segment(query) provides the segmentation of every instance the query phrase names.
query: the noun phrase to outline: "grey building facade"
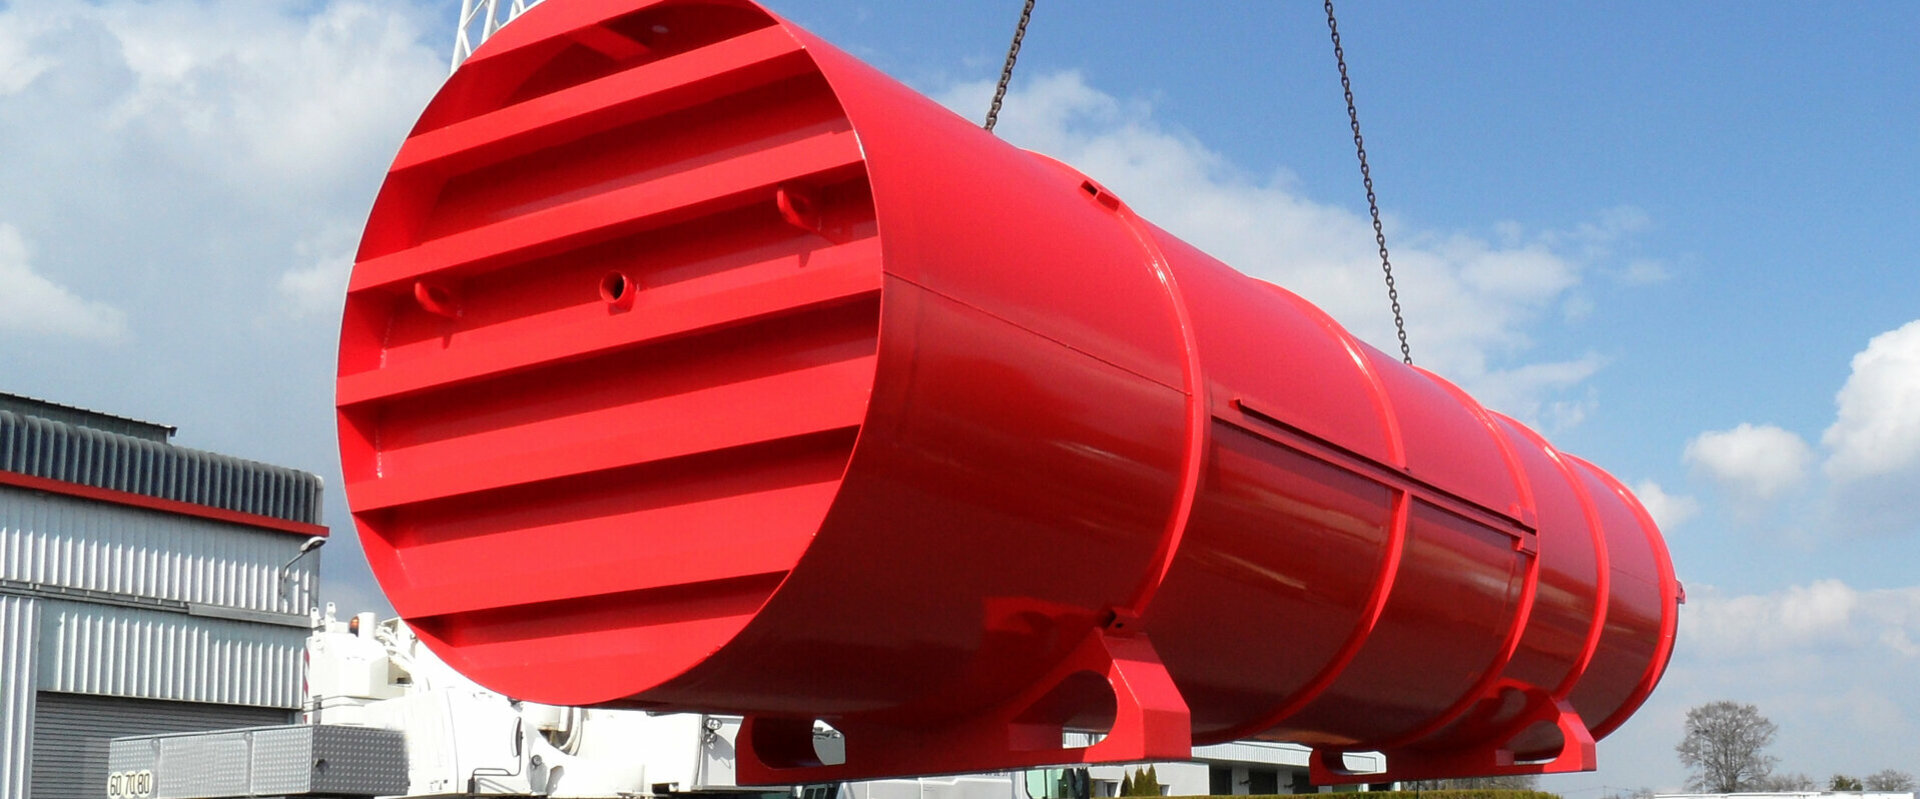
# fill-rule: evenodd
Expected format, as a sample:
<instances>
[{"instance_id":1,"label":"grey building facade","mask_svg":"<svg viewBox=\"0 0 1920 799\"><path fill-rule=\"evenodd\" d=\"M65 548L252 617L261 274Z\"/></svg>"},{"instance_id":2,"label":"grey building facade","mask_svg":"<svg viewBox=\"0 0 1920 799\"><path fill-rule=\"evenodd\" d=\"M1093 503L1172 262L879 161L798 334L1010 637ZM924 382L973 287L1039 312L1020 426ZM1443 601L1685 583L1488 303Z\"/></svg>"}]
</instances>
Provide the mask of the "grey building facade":
<instances>
[{"instance_id":1,"label":"grey building facade","mask_svg":"<svg viewBox=\"0 0 1920 799\"><path fill-rule=\"evenodd\" d=\"M172 428L0 392L0 799L98 799L105 796L107 741L112 737L289 722L299 705L301 657L317 586L318 554L305 552L327 531L320 524L322 484L314 474L172 445Z\"/></svg>"}]
</instances>

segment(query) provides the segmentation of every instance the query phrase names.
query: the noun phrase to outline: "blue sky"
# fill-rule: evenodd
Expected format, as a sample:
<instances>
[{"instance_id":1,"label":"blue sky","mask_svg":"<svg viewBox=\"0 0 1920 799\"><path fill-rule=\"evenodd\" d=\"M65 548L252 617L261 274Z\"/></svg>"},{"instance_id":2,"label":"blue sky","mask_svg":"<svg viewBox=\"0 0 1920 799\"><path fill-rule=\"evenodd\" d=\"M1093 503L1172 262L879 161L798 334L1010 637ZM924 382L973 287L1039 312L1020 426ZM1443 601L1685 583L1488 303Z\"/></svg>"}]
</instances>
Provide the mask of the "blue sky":
<instances>
[{"instance_id":1,"label":"blue sky","mask_svg":"<svg viewBox=\"0 0 1920 799\"><path fill-rule=\"evenodd\" d=\"M1604 794L1600 786L1677 788L1685 776L1671 754L1686 707L1722 697L1755 703L1780 725L1780 769L1815 776L1920 766L1920 372L1920 58L1920 8L1909 4L1416 4L1347 1L1340 17L1417 358L1635 485L1659 512L1691 596L1670 678L1636 719L1601 746L1602 772L1548 781L1574 798ZM329 407L339 295L358 230L389 157L444 74L456 3L328 0L14 0L0 17L0 388L180 425L178 442L311 469L338 485ZM1391 331L1322 16L1314 3L1040 2L1000 128L1010 141L1062 157L1106 182L1146 215L1232 264L1298 289L1376 343ZM778 0L772 7L906 82L979 118L1019 5ZM326 551L327 591L346 608L381 605L347 528ZM348 517L336 491L328 515L338 526Z\"/></svg>"}]
</instances>

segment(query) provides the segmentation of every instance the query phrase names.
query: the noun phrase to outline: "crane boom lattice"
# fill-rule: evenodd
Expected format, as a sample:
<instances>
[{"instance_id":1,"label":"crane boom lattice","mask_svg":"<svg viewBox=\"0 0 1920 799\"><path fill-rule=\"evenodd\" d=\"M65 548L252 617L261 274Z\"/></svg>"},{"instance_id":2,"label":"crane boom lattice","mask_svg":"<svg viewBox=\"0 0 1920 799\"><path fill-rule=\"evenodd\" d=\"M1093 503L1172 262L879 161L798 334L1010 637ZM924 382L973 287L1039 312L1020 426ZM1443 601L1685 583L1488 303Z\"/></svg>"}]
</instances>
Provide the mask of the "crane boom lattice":
<instances>
[{"instance_id":1,"label":"crane boom lattice","mask_svg":"<svg viewBox=\"0 0 1920 799\"><path fill-rule=\"evenodd\" d=\"M481 45L496 32L528 9L539 4L543 0L462 0L462 7L458 20L450 69L455 69Z\"/></svg>"}]
</instances>

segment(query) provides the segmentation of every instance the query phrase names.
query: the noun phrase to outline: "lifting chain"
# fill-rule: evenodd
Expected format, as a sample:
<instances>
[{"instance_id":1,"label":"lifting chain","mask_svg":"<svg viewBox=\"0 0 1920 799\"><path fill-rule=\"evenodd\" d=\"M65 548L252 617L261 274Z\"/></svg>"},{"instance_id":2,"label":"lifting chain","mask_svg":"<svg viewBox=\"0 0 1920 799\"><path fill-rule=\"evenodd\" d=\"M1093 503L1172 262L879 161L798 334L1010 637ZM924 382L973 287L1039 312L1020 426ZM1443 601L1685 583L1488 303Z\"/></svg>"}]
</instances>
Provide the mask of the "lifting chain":
<instances>
[{"instance_id":1,"label":"lifting chain","mask_svg":"<svg viewBox=\"0 0 1920 799\"><path fill-rule=\"evenodd\" d=\"M1353 93L1335 16L1333 0L1325 0L1324 6L1343 91L1373 227L1403 360L1410 367L1413 363L1405 325L1373 183L1371 177Z\"/></svg>"},{"instance_id":2,"label":"lifting chain","mask_svg":"<svg viewBox=\"0 0 1920 799\"><path fill-rule=\"evenodd\" d=\"M991 105L983 126L985 130L991 132L994 128L1006 94L1008 89L1018 55L1035 6L1035 0L1026 0L1023 11L1019 19L998 83Z\"/></svg>"},{"instance_id":3,"label":"lifting chain","mask_svg":"<svg viewBox=\"0 0 1920 799\"><path fill-rule=\"evenodd\" d=\"M1324 7L1363 181L1373 228L1403 361L1409 365L1413 364L1404 318L1365 148L1332 0L1325 0ZM995 127L1032 14L1036 0L1026 0L1007 54L991 105L983 126L985 130L992 131Z\"/></svg>"}]
</instances>

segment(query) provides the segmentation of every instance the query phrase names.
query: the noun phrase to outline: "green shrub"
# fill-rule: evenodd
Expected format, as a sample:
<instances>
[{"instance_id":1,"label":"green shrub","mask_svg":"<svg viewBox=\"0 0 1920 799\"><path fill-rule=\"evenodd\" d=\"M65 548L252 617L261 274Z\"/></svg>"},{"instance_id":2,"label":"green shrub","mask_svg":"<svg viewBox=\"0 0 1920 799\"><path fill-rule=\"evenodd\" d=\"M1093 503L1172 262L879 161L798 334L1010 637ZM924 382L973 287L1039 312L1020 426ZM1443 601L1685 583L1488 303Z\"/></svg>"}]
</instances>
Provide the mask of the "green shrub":
<instances>
[{"instance_id":1,"label":"green shrub","mask_svg":"<svg viewBox=\"0 0 1920 799\"><path fill-rule=\"evenodd\" d=\"M1125 772L1118 796L1123 797L1160 797L1162 793L1162 786L1157 778L1157 773L1153 764L1143 769L1137 769Z\"/></svg>"}]
</instances>

